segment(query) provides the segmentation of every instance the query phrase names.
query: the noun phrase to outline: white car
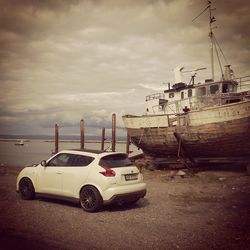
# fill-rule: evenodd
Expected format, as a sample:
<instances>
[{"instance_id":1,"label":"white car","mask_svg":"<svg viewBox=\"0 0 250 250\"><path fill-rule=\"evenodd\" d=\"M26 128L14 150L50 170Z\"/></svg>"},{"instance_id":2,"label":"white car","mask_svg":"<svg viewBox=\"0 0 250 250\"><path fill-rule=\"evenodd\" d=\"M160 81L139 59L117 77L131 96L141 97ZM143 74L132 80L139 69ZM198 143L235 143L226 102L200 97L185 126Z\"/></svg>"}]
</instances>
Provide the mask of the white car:
<instances>
[{"instance_id":1,"label":"white car","mask_svg":"<svg viewBox=\"0 0 250 250\"><path fill-rule=\"evenodd\" d=\"M16 189L21 195L22 199L33 199L36 195L41 196L66 199L79 202L84 210L90 212L98 211L103 205L113 203L134 203L146 195L146 185L143 181L143 176L139 169L131 163L126 154L114 152L107 152L95 150L63 150L46 161L42 161L41 164L32 166L26 167L20 172L17 178Z\"/></svg>"}]
</instances>

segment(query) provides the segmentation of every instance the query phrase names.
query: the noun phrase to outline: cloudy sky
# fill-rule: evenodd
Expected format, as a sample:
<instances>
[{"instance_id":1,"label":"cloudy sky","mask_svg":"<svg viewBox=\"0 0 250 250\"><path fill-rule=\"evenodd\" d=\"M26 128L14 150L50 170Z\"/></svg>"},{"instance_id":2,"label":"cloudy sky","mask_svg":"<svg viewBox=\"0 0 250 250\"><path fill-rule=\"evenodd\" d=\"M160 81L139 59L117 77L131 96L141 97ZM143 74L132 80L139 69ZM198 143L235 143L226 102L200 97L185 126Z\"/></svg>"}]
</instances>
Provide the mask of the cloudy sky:
<instances>
[{"instance_id":1,"label":"cloudy sky","mask_svg":"<svg viewBox=\"0 0 250 250\"><path fill-rule=\"evenodd\" d=\"M121 116L125 114L142 114L144 109L144 100L146 95L163 90L168 82L174 82L173 69L179 64L188 70L207 66L207 70L201 71L197 78L210 77L210 72L207 12L193 22L192 21L207 5L207 0L17 0L0 0L0 82L1 86L0 97L0 134L53 134L54 123L59 123L62 134L79 134L79 121L84 118L87 135L100 135L102 127L110 128L112 113L117 113L117 127L123 127ZM216 23L215 35L228 61L233 67L236 76L250 75L249 63L250 55L250 4L244 0L214 0ZM124 131L118 130L118 135L123 135ZM186 75L187 81L190 76Z\"/></svg>"}]
</instances>

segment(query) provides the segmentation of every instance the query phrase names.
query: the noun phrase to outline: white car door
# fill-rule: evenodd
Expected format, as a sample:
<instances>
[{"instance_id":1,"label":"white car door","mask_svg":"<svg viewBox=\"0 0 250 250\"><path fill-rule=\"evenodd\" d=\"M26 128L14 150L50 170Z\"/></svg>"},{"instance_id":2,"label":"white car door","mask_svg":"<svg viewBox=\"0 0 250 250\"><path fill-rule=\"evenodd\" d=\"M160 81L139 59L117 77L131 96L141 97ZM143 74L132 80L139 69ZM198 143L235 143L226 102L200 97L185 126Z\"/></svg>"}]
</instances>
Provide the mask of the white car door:
<instances>
[{"instance_id":1,"label":"white car door","mask_svg":"<svg viewBox=\"0 0 250 250\"><path fill-rule=\"evenodd\" d=\"M40 170L37 177L37 192L40 193L59 195L63 195L62 188L62 179L64 168L69 164L70 160L71 154L62 153L57 155L53 158L47 162L46 166L40 166Z\"/></svg>"}]
</instances>

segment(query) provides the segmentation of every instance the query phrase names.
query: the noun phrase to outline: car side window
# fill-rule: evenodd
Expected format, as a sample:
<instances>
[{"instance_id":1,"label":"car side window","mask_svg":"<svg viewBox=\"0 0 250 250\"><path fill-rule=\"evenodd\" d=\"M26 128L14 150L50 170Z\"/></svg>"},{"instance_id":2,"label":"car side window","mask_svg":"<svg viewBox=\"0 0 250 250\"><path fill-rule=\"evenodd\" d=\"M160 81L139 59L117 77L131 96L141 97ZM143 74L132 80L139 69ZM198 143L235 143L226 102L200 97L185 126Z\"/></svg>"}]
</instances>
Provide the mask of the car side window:
<instances>
[{"instance_id":1,"label":"car side window","mask_svg":"<svg viewBox=\"0 0 250 250\"><path fill-rule=\"evenodd\" d=\"M92 157L80 155L74 155L74 157L72 161L72 164L70 165L75 166L87 166L95 159Z\"/></svg>"},{"instance_id":2,"label":"car side window","mask_svg":"<svg viewBox=\"0 0 250 250\"><path fill-rule=\"evenodd\" d=\"M47 163L47 166L69 166L70 164L71 158L71 154L61 153L63 154L59 154L52 159Z\"/></svg>"}]
</instances>

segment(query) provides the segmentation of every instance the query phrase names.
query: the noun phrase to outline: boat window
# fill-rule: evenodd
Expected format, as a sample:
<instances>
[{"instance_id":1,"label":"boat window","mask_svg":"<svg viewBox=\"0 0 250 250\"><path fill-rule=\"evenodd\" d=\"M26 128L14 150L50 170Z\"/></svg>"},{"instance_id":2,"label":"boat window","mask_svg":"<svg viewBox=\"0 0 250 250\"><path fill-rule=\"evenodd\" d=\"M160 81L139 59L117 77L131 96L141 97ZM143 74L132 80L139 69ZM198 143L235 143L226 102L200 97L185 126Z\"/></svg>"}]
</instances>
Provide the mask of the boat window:
<instances>
[{"instance_id":1,"label":"boat window","mask_svg":"<svg viewBox=\"0 0 250 250\"><path fill-rule=\"evenodd\" d=\"M173 98L174 97L174 93L169 93L169 98Z\"/></svg>"},{"instance_id":2,"label":"boat window","mask_svg":"<svg viewBox=\"0 0 250 250\"><path fill-rule=\"evenodd\" d=\"M188 89L188 97L192 97L192 89Z\"/></svg>"},{"instance_id":3,"label":"boat window","mask_svg":"<svg viewBox=\"0 0 250 250\"><path fill-rule=\"evenodd\" d=\"M217 84L213 85L211 85L210 88L210 94L214 94L218 93L219 89L219 85Z\"/></svg>"},{"instance_id":4,"label":"boat window","mask_svg":"<svg viewBox=\"0 0 250 250\"><path fill-rule=\"evenodd\" d=\"M233 85L228 83L223 83L222 88L222 93L233 92Z\"/></svg>"},{"instance_id":5,"label":"boat window","mask_svg":"<svg viewBox=\"0 0 250 250\"><path fill-rule=\"evenodd\" d=\"M181 99L184 99L184 92L182 90L181 95Z\"/></svg>"},{"instance_id":6,"label":"boat window","mask_svg":"<svg viewBox=\"0 0 250 250\"><path fill-rule=\"evenodd\" d=\"M206 88L205 87L202 87L198 88L197 94L198 96L202 96L206 95Z\"/></svg>"}]
</instances>

